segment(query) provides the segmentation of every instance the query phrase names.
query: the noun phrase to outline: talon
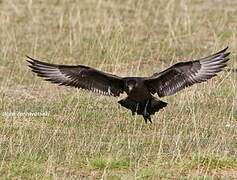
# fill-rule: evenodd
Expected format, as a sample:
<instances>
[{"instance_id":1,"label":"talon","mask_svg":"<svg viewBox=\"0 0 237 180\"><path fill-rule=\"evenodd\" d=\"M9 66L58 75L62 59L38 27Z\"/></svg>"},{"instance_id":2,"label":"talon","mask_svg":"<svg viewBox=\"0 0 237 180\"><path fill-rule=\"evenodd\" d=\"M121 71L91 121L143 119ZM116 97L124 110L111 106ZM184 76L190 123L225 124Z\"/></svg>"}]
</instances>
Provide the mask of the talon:
<instances>
[{"instance_id":1,"label":"talon","mask_svg":"<svg viewBox=\"0 0 237 180\"><path fill-rule=\"evenodd\" d=\"M143 117L145 121L146 125L147 123L147 117L143 115Z\"/></svg>"},{"instance_id":2,"label":"talon","mask_svg":"<svg viewBox=\"0 0 237 180\"><path fill-rule=\"evenodd\" d=\"M149 115L148 119L150 123L152 123L151 118Z\"/></svg>"},{"instance_id":3,"label":"talon","mask_svg":"<svg viewBox=\"0 0 237 180\"><path fill-rule=\"evenodd\" d=\"M146 124L148 119L150 123L152 123L151 118L151 116L147 113L148 114L143 114L143 117L145 121Z\"/></svg>"}]
</instances>

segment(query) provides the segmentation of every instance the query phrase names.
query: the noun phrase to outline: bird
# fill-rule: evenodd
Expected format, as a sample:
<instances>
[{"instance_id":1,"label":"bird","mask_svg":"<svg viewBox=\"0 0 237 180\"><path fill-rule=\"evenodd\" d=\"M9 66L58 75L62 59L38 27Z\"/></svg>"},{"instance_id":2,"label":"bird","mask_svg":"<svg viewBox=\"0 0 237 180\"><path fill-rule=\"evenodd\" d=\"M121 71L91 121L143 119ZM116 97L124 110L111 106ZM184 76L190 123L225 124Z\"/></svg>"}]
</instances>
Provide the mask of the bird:
<instances>
[{"instance_id":1,"label":"bird","mask_svg":"<svg viewBox=\"0 0 237 180\"><path fill-rule=\"evenodd\" d=\"M131 111L133 115L137 114L143 116L146 124L148 122L152 123L151 116L165 107L169 104L159 99L163 97L172 95L183 89L184 89L197 83L205 82L215 76L226 66L230 52L226 52L228 48L227 46L226 48L216 53L200 59L188 61L179 62L160 72L157 72L150 76L146 77L122 77L87 66L83 65L65 65L53 64L41 61L28 56L27 56L28 65L34 73L45 80L60 85L75 87L81 89L87 90L104 95L117 97L124 93L128 94L125 98L118 101L121 106Z\"/></svg>"}]
</instances>

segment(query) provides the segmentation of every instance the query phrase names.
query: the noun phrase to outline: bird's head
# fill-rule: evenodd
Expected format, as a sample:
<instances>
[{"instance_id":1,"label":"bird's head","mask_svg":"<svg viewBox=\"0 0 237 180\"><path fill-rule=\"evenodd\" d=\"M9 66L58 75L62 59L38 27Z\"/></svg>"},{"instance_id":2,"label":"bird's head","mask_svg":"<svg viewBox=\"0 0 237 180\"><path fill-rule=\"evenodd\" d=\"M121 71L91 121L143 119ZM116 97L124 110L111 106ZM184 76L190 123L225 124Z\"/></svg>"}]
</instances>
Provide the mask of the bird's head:
<instances>
[{"instance_id":1,"label":"bird's head","mask_svg":"<svg viewBox=\"0 0 237 180\"><path fill-rule=\"evenodd\" d=\"M137 87L137 81L134 79L128 79L127 81L126 79L125 89L127 93L127 94L131 93L132 90Z\"/></svg>"}]
</instances>

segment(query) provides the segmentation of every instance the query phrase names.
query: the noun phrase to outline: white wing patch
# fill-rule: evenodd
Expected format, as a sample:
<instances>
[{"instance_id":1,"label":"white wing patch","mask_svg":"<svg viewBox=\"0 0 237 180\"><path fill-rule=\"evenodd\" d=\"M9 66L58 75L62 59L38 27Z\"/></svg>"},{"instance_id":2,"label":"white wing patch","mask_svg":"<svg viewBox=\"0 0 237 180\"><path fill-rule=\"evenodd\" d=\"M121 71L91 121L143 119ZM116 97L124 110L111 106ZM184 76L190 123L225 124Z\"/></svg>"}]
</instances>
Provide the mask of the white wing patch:
<instances>
[{"instance_id":1,"label":"white wing patch","mask_svg":"<svg viewBox=\"0 0 237 180\"><path fill-rule=\"evenodd\" d=\"M113 95L110 90L110 87L107 92L96 88L91 88L90 90L95 93L104 95L108 96Z\"/></svg>"}]
</instances>

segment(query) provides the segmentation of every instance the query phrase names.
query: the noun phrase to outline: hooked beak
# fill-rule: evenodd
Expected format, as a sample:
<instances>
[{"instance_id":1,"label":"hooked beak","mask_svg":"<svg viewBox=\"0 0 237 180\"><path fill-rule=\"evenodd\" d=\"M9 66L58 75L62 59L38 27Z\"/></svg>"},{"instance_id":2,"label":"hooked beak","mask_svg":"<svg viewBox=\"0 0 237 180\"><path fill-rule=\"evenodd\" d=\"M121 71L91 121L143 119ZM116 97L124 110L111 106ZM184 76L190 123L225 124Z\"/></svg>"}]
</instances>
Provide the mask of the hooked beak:
<instances>
[{"instance_id":1,"label":"hooked beak","mask_svg":"<svg viewBox=\"0 0 237 180\"><path fill-rule=\"evenodd\" d=\"M128 86L129 93L132 91L133 87L134 86Z\"/></svg>"}]
</instances>

